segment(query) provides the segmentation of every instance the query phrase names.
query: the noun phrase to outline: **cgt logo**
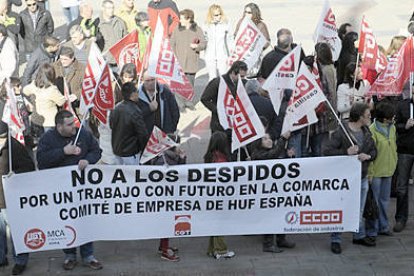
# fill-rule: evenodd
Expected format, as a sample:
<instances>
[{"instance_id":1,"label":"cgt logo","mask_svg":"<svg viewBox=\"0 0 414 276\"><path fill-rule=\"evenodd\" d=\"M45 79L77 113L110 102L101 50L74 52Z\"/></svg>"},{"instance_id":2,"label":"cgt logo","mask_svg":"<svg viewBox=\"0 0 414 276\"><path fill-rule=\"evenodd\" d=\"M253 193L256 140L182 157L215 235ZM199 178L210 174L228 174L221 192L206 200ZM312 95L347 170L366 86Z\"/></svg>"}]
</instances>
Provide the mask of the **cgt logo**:
<instances>
[{"instance_id":1,"label":"cgt logo","mask_svg":"<svg viewBox=\"0 0 414 276\"><path fill-rule=\"evenodd\" d=\"M46 241L46 237L45 233L41 230L37 228L35 228L28 231L27 231L24 237L24 242L27 247L33 250L36 250L40 248L44 245Z\"/></svg>"},{"instance_id":2,"label":"cgt logo","mask_svg":"<svg viewBox=\"0 0 414 276\"><path fill-rule=\"evenodd\" d=\"M175 236L187 236L191 235L191 215L179 215L175 216Z\"/></svg>"},{"instance_id":3,"label":"cgt logo","mask_svg":"<svg viewBox=\"0 0 414 276\"><path fill-rule=\"evenodd\" d=\"M338 210L332 210L328 211L301 211L300 214L300 224L303 225L324 224L338 224L342 223L342 218L343 216L342 211Z\"/></svg>"}]
</instances>

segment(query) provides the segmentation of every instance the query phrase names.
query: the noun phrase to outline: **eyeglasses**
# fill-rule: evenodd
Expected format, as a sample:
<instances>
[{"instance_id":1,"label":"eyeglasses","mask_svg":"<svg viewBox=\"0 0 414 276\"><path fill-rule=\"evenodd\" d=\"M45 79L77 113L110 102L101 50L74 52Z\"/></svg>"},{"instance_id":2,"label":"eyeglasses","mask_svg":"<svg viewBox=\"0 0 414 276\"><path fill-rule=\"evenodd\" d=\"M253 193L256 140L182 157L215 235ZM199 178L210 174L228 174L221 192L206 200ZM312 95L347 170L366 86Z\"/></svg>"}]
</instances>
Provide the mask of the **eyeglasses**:
<instances>
[{"instance_id":1,"label":"eyeglasses","mask_svg":"<svg viewBox=\"0 0 414 276\"><path fill-rule=\"evenodd\" d=\"M214 14L215 17L221 16L221 13L217 14Z\"/></svg>"},{"instance_id":2,"label":"eyeglasses","mask_svg":"<svg viewBox=\"0 0 414 276\"><path fill-rule=\"evenodd\" d=\"M244 11L245 14L252 14L252 11Z\"/></svg>"},{"instance_id":3,"label":"eyeglasses","mask_svg":"<svg viewBox=\"0 0 414 276\"><path fill-rule=\"evenodd\" d=\"M38 3L35 3L31 4L27 4L28 7L36 6L37 4Z\"/></svg>"}]
</instances>

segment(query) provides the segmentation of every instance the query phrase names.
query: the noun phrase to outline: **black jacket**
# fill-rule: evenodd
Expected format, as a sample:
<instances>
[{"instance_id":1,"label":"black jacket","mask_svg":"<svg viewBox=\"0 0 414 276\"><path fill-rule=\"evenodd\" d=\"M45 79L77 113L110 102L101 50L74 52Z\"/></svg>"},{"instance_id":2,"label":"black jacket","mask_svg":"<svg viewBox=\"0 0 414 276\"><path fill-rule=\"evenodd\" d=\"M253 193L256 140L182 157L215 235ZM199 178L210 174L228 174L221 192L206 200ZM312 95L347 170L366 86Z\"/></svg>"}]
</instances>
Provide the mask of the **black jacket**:
<instances>
[{"instance_id":1,"label":"black jacket","mask_svg":"<svg viewBox=\"0 0 414 276\"><path fill-rule=\"evenodd\" d=\"M217 77L209 82L206 87L201 97L201 101L207 109L209 109L212 113L210 125L212 132L219 131L225 131L220 124L218 117L217 110L217 103L218 93L220 82L220 77ZM233 96L235 97L237 92L237 83L233 83L228 73L222 75L222 76ZM243 85L248 81L243 80Z\"/></svg>"},{"instance_id":2,"label":"black jacket","mask_svg":"<svg viewBox=\"0 0 414 276\"><path fill-rule=\"evenodd\" d=\"M35 79L35 75L38 70L38 69L42 64L47 63L51 64L55 61L56 55L53 53L48 53L43 47L43 45L42 45L36 49L33 53L29 61L28 62L21 79L22 85L23 87L27 85L34 79Z\"/></svg>"},{"instance_id":3,"label":"black jacket","mask_svg":"<svg viewBox=\"0 0 414 276\"><path fill-rule=\"evenodd\" d=\"M405 127L407 121L410 117L410 99L406 99L398 102L398 105L396 117L397 142L397 151L398 153L414 155L414 127L407 130Z\"/></svg>"},{"instance_id":4,"label":"black jacket","mask_svg":"<svg viewBox=\"0 0 414 276\"><path fill-rule=\"evenodd\" d=\"M81 131L77 144L81 149L81 153L78 155L65 155L63 148L69 143L75 141L76 135L69 137L62 137L56 129L54 128L46 132L41 138L38 145L37 155L37 159L39 170L44 169L60 167L73 165L77 165L80 160L85 159L91 164L97 163L101 157L102 150L101 150L97 141L90 132L83 129Z\"/></svg>"},{"instance_id":5,"label":"black jacket","mask_svg":"<svg viewBox=\"0 0 414 276\"><path fill-rule=\"evenodd\" d=\"M347 155L347 149L352 146L349 140L346 136L342 128L338 128L333 134L331 138L324 146L323 151L324 156L330 156ZM364 135L364 139L363 146L359 150L358 154L363 153L370 155L372 159L362 162L362 168L361 177L364 178L367 176L369 163L375 159L377 154L376 146L371 133L368 127L364 126L362 129ZM343 122L345 128L349 133L350 131L347 123ZM351 138L356 145L357 141L351 136Z\"/></svg>"},{"instance_id":6,"label":"black jacket","mask_svg":"<svg viewBox=\"0 0 414 276\"><path fill-rule=\"evenodd\" d=\"M275 112L272 104L270 100L269 99L262 96L255 92L254 92L250 94L249 93L249 97L253 106L257 113L259 117L265 117L268 122L268 127L267 131L270 135L273 140L276 139L277 135L276 126L276 120L277 116Z\"/></svg>"},{"instance_id":7,"label":"black jacket","mask_svg":"<svg viewBox=\"0 0 414 276\"><path fill-rule=\"evenodd\" d=\"M20 12L19 16L20 34L24 42L25 53L31 53L43 43L44 37L48 35L51 36L54 30L54 22L52 17L49 11L44 10L39 7L36 28L34 28L33 22L27 8L21 12Z\"/></svg>"},{"instance_id":8,"label":"black jacket","mask_svg":"<svg viewBox=\"0 0 414 276\"><path fill-rule=\"evenodd\" d=\"M148 133L146 129L141 110L138 105L138 104L130 100L124 100L117 104L115 108L111 113L110 118L110 126L112 130L112 146L114 154L118 156L125 157L131 156L139 153L144 149L148 138Z\"/></svg>"},{"instance_id":9,"label":"black jacket","mask_svg":"<svg viewBox=\"0 0 414 276\"><path fill-rule=\"evenodd\" d=\"M285 153L285 145L287 141L284 137L280 137L274 146L270 149L263 148L261 145L263 139L259 139L251 143L248 148L251 154L251 159L254 160L269 160L273 159L284 158L286 154Z\"/></svg>"}]
</instances>

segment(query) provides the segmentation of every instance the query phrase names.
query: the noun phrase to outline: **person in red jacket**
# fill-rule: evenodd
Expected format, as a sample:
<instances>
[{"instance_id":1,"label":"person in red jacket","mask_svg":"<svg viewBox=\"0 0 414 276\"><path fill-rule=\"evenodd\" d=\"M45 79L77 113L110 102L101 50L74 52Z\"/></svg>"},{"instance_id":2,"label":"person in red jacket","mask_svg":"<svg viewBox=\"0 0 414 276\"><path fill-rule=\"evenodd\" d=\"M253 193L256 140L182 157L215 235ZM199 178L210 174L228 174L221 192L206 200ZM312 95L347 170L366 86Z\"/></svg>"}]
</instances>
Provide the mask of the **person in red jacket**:
<instances>
[{"instance_id":1,"label":"person in red jacket","mask_svg":"<svg viewBox=\"0 0 414 276\"><path fill-rule=\"evenodd\" d=\"M180 21L179 11L175 2L171 0L153 0L148 3L149 26L154 33L157 22L159 16L163 25L164 29L164 36L171 36L172 32L178 25Z\"/></svg>"}]
</instances>

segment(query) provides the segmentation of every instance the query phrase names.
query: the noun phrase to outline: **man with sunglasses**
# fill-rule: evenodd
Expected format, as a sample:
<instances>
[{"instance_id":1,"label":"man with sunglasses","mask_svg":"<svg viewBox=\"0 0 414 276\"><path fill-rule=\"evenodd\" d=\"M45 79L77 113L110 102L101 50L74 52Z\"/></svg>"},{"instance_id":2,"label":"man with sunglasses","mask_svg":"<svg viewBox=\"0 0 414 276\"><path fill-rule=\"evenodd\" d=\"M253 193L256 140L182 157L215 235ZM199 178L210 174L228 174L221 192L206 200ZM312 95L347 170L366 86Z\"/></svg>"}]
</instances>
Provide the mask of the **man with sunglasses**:
<instances>
[{"instance_id":1,"label":"man with sunglasses","mask_svg":"<svg viewBox=\"0 0 414 276\"><path fill-rule=\"evenodd\" d=\"M31 55L41 44L46 36L52 36L54 29L54 22L50 12L45 10L38 5L37 0L26 0L25 3L27 8L20 12L19 16L20 34L23 39L26 58L26 60L29 60Z\"/></svg>"}]
</instances>

